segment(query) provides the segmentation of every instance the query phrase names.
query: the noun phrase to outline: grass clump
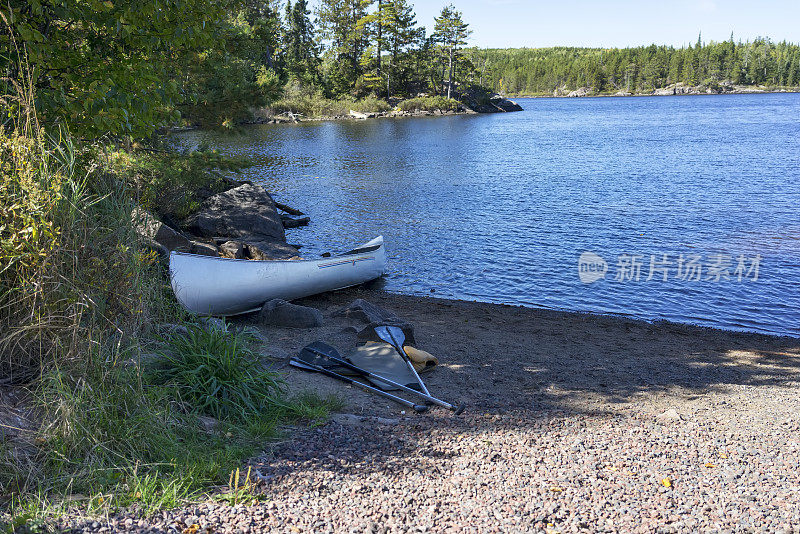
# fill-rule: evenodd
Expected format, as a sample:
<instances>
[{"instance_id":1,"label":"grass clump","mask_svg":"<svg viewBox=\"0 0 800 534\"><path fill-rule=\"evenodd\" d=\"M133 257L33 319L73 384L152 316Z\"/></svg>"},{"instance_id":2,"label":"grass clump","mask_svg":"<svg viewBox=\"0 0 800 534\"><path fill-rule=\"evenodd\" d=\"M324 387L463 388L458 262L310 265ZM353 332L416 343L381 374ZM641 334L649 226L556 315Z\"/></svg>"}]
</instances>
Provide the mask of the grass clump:
<instances>
[{"instance_id":1,"label":"grass clump","mask_svg":"<svg viewBox=\"0 0 800 534\"><path fill-rule=\"evenodd\" d=\"M190 327L188 333L162 340L154 361L141 367L134 352L117 349L105 339L94 339L93 349L80 366L47 372L37 393L37 406L46 422L36 434L37 453L28 466L11 466L10 477L0 478L0 496L10 501L10 515L35 520L64 513L66 505L92 515L134 505L146 514L194 500L229 481L229 474L240 467L245 459L259 452L268 440L277 437L281 425L305 419L315 422L327 416L330 409L340 405L340 401L309 394L286 400L278 374L263 368L247 334ZM82 495L66 504L64 497Z\"/></svg>"},{"instance_id":2,"label":"grass clump","mask_svg":"<svg viewBox=\"0 0 800 534\"><path fill-rule=\"evenodd\" d=\"M284 405L276 399L281 390L281 381L278 374L263 368L259 355L252 350L244 333L232 333L216 328L206 329L197 325L190 325L186 334L174 334L158 352L157 363L149 374L151 382L157 385L168 385L174 388L177 395L199 414L239 422L246 421L251 414L264 412L279 404Z\"/></svg>"},{"instance_id":3,"label":"grass clump","mask_svg":"<svg viewBox=\"0 0 800 534\"><path fill-rule=\"evenodd\" d=\"M429 96L427 97L417 97L401 101L398 105L399 109L406 112L423 111L434 111L438 110L447 111L456 111L460 105L458 101L454 99L441 96Z\"/></svg>"}]
</instances>

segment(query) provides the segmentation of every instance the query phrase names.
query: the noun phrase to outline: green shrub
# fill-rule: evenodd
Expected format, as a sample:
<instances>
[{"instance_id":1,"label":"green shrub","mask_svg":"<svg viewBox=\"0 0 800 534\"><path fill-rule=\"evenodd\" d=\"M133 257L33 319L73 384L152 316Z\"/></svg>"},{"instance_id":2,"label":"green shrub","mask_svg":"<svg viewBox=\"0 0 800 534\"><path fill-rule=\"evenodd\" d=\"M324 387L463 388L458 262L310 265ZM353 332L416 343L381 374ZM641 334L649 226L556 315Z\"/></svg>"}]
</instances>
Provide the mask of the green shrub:
<instances>
[{"instance_id":1,"label":"green shrub","mask_svg":"<svg viewBox=\"0 0 800 534\"><path fill-rule=\"evenodd\" d=\"M362 112L384 112L392 109L386 101L371 95L360 100L349 98L344 98L336 100L326 98L319 93L312 94L298 94L284 98L270 105L269 109L274 114L282 114L287 112L298 113L307 118L347 116L350 110Z\"/></svg>"},{"instance_id":2,"label":"green shrub","mask_svg":"<svg viewBox=\"0 0 800 534\"><path fill-rule=\"evenodd\" d=\"M433 96L431 97L418 97L409 99L402 101L398 104L398 108L403 111L409 112L420 111L433 111L437 110L448 111L453 111L457 110L459 106L459 102L453 99L449 99L443 96Z\"/></svg>"},{"instance_id":3,"label":"green shrub","mask_svg":"<svg viewBox=\"0 0 800 534\"><path fill-rule=\"evenodd\" d=\"M256 414L268 411L278 404L277 396L281 391L281 383L276 373L264 369L259 356L250 348L245 333L231 333L218 329L205 329L196 325L191 325L187 334L175 334L165 341L158 352L159 356L157 364L148 375L153 384L168 385L175 389L179 398L186 402L198 414L241 422Z\"/></svg>"},{"instance_id":4,"label":"green shrub","mask_svg":"<svg viewBox=\"0 0 800 534\"><path fill-rule=\"evenodd\" d=\"M129 198L126 185L117 178L103 171L97 163L87 164L83 161L97 156L93 148L78 149L68 138L50 139L39 133L25 136L0 130L0 378L20 382L37 376L43 366L82 357L95 328L132 332L153 318L153 310L163 303L164 287L157 275L156 257L141 250L130 220L134 204Z\"/></svg>"},{"instance_id":5,"label":"green shrub","mask_svg":"<svg viewBox=\"0 0 800 534\"><path fill-rule=\"evenodd\" d=\"M182 219L198 209L201 202L208 196L230 188L230 180L226 179L225 173L238 171L248 166L249 162L242 159L226 157L216 151L202 149L186 153L139 148L127 151L122 149L111 151L108 157L108 171L129 184L132 192L144 208L160 216L175 219Z\"/></svg>"}]
</instances>

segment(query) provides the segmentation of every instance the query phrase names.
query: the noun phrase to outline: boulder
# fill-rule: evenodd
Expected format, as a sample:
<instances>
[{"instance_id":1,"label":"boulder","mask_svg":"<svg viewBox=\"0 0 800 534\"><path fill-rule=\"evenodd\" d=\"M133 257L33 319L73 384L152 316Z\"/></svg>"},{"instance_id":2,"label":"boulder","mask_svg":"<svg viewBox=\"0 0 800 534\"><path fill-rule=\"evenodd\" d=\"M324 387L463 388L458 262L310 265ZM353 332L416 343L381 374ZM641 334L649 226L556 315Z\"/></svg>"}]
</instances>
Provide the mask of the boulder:
<instances>
[{"instance_id":1,"label":"boulder","mask_svg":"<svg viewBox=\"0 0 800 534\"><path fill-rule=\"evenodd\" d=\"M406 344L415 345L414 330L413 325L401 319L393 313L369 302L363 299L356 299L350 305L335 312L334 315L346 317L363 323L367 323L367 326L361 329L358 334L359 339L367 341L382 341L374 331L374 327L383 325L390 326L396 326L402 329L406 338Z\"/></svg>"},{"instance_id":2,"label":"boulder","mask_svg":"<svg viewBox=\"0 0 800 534\"><path fill-rule=\"evenodd\" d=\"M491 103L501 111L506 112L522 111L523 109L520 105L515 102L505 98L499 96L492 98Z\"/></svg>"},{"instance_id":3,"label":"boulder","mask_svg":"<svg viewBox=\"0 0 800 534\"><path fill-rule=\"evenodd\" d=\"M147 211L140 207L136 207L133 211L131 215L136 232L147 241L151 241L156 243L168 251L176 250L187 251L192 247L189 239L177 231L171 228L157 219Z\"/></svg>"},{"instance_id":4,"label":"boulder","mask_svg":"<svg viewBox=\"0 0 800 534\"><path fill-rule=\"evenodd\" d=\"M659 96L671 96L676 94L676 90L674 86L669 87L661 88L655 90L652 95Z\"/></svg>"},{"instance_id":5,"label":"boulder","mask_svg":"<svg viewBox=\"0 0 800 534\"><path fill-rule=\"evenodd\" d=\"M198 241L191 241L191 247L189 251L193 254L203 255L210 256L219 256L218 251L216 246L212 244Z\"/></svg>"},{"instance_id":6,"label":"boulder","mask_svg":"<svg viewBox=\"0 0 800 534\"><path fill-rule=\"evenodd\" d=\"M244 246L243 242L231 240L223 242L219 246L219 251L221 256L223 257L235 259L241 259L245 258Z\"/></svg>"},{"instance_id":7,"label":"boulder","mask_svg":"<svg viewBox=\"0 0 800 534\"><path fill-rule=\"evenodd\" d=\"M589 96L593 93L593 89L589 87L581 87L567 94L567 97L582 97Z\"/></svg>"},{"instance_id":8,"label":"boulder","mask_svg":"<svg viewBox=\"0 0 800 534\"><path fill-rule=\"evenodd\" d=\"M266 241L285 241L284 228L274 202L262 187L247 182L242 185L210 197L203 202L198 212L190 216L185 222L187 228L196 235L209 238L220 236L244 238Z\"/></svg>"},{"instance_id":9,"label":"boulder","mask_svg":"<svg viewBox=\"0 0 800 534\"><path fill-rule=\"evenodd\" d=\"M259 320L263 325L296 328L308 328L319 327L323 325L323 317L321 312L316 309L304 306L293 304L281 299L273 299L264 304L259 314Z\"/></svg>"},{"instance_id":10,"label":"boulder","mask_svg":"<svg viewBox=\"0 0 800 534\"><path fill-rule=\"evenodd\" d=\"M246 259L261 260L292 259L301 259L298 255L298 250L294 247L284 242L272 241L249 241L244 244L243 252Z\"/></svg>"},{"instance_id":11,"label":"boulder","mask_svg":"<svg viewBox=\"0 0 800 534\"><path fill-rule=\"evenodd\" d=\"M305 226L309 224L310 220L308 216L296 218L288 215L281 215L280 217L284 228L295 228Z\"/></svg>"}]
</instances>

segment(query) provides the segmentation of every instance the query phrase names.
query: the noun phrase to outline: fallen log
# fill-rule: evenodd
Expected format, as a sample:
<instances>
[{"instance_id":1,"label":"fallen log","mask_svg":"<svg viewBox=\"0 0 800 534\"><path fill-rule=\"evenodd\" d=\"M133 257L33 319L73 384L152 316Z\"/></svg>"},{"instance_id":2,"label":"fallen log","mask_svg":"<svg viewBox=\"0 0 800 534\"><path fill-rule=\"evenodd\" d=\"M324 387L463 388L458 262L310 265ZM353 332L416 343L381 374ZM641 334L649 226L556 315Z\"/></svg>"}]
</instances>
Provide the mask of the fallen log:
<instances>
[{"instance_id":1,"label":"fallen log","mask_svg":"<svg viewBox=\"0 0 800 534\"><path fill-rule=\"evenodd\" d=\"M281 215L281 221L284 228L295 228L307 225L310 221L309 217L296 218L286 215Z\"/></svg>"},{"instance_id":2,"label":"fallen log","mask_svg":"<svg viewBox=\"0 0 800 534\"><path fill-rule=\"evenodd\" d=\"M291 215L300 216L305 214L301 211L291 207L285 204L280 203L276 201L275 204L277 208Z\"/></svg>"}]
</instances>

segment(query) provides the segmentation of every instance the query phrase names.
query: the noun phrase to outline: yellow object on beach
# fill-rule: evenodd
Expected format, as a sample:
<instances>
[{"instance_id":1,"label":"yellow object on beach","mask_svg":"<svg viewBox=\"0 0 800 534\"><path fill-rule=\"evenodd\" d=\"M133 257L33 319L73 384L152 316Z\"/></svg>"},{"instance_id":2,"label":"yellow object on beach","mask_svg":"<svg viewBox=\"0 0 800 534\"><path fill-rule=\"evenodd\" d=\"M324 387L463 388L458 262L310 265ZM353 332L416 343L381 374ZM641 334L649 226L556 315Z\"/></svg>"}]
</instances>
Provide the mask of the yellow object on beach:
<instances>
[{"instance_id":1,"label":"yellow object on beach","mask_svg":"<svg viewBox=\"0 0 800 534\"><path fill-rule=\"evenodd\" d=\"M439 363L437 358L429 353L411 346L403 346L404 350L411 361L415 369L419 372L431 370Z\"/></svg>"}]
</instances>

